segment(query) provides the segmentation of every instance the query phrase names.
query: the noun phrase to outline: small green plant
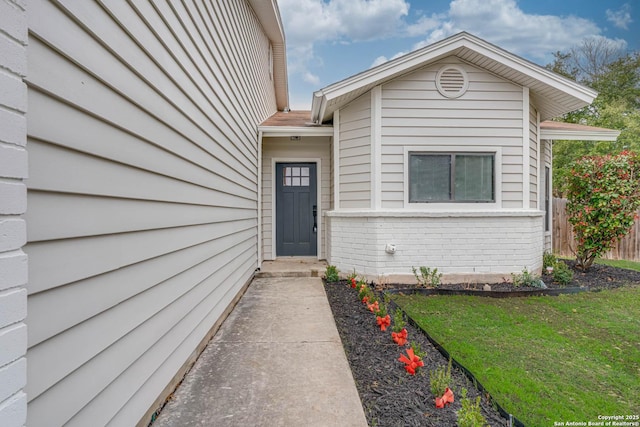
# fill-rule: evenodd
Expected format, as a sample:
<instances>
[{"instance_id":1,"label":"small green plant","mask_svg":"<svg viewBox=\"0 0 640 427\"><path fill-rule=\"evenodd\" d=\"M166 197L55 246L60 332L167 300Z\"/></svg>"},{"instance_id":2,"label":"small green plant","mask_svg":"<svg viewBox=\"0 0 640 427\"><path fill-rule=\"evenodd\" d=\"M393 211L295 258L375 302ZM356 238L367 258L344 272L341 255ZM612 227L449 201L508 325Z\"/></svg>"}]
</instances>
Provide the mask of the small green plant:
<instances>
[{"instance_id":1,"label":"small green plant","mask_svg":"<svg viewBox=\"0 0 640 427\"><path fill-rule=\"evenodd\" d=\"M559 261L554 265L553 276L554 281L560 284L565 285L569 284L573 278L573 272L566 263L562 261Z\"/></svg>"},{"instance_id":2,"label":"small green plant","mask_svg":"<svg viewBox=\"0 0 640 427\"><path fill-rule=\"evenodd\" d=\"M420 345L419 343L415 341L411 341L410 343L410 347L411 347L415 355L422 359L426 356L426 351L422 350Z\"/></svg>"},{"instance_id":3,"label":"small green plant","mask_svg":"<svg viewBox=\"0 0 640 427\"><path fill-rule=\"evenodd\" d=\"M467 398L467 391L464 387L461 392L462 397L460 401L461 405L461 409L457 411L457 423L458 427L483 427L487 426L486 420L481 412L480 405L481 397L479 396L473 401L469 398Z\"/></svg>"},{"instance_id":4,"label":"small green plant","mask_svg":"<svg viewBox=\"0 0 640 427\"><path fill-rule=\"evenodd\" d=\"M546 288L546 286L539 277L528 271L529 270L525 267L520 274L511 273L513 285L516 287L527 286L531 287Z\"/></svg>"},{"instance_id":5,"label":"small green plant","mask_svg":"<svg viewBox=\"0 0 640 427\"><path fill-rule=\"evenodd\" d=\"M452 361L450 357L448 365L446 369L442 366L430 372L430 388L433 396L438 397L444 395L446 389L450 387L451 379L451 371Z\"/></svg>"},{"instance_id":6,"label":"small green plant","mask_svg":"<svg viewBox=\"0 0 640 427\"><path fill-rule=\"evenodd\" d=\"M325 275L325 280L330 283L336 282L339 281L339 271L336 266L330 265L329 264L326 268Z\"/></svg>"},{"instance_id":7,"label":"small green plant","mask_svg":"<svg viewBox=\"0 0 640 427\"><path fill-rule=\"evenodd\" d=\"M547 270L547 267L551 267L554 268L557 262L558 262L556 256L551 253L547 252L544 252L543 257L543 270Z\"/></svg>"},{"instance_id":8,"label":"small green plant","mask_svg":"<svg viewBox=\"0 0 640 427\"><path fill-rule=\"evenodd\" d=\"M414 267L411 268L419 286L427 288L428 287L438 287L441 283L442 274L438 272L437 268L432 269L424 266L420 266L419 271Z\"/></svg>"},{"instance_id":9,"label":"small green plant","mask_svg":"<svg viewBox=\"0 0 640 427\"><path fill-rule=\"evenodd\" d=\"M352 279L356 279L357 277L357 275L355 269L354 269L352 273L350 273L347 277L348 282L351 282Z\"/></svg>"},{"instance_id":10,"label":"small green plant","mask_svg":"<svg viewBox=\"0 0 640 427\"><path fill-rule=\"evenodd\" d=\"M400 308L396 308L396 309L393 316L393 332L397 332L395 333L401 332L403 328L405 328L406 324L402 310Z\"/></svg>"}]
</instances>

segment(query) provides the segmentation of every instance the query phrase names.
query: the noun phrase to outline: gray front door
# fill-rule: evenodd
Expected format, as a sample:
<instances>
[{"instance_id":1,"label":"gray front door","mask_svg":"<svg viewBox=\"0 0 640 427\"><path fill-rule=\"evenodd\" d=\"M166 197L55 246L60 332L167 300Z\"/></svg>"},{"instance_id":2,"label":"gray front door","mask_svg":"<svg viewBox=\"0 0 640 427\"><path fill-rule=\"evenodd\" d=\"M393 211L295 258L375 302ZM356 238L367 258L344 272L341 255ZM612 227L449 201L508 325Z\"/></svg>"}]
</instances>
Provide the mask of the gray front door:
<instances>
[{"instance_id":1,"label":"gray front door","mask_svg":"<svg viewBox=\"0 0 640 427\"><path fill-rule=\"evenodd\" d=\"M276 256L315 256L317 252L317 214L316 163L276 163Z\"/></svg>"}]
</instances>

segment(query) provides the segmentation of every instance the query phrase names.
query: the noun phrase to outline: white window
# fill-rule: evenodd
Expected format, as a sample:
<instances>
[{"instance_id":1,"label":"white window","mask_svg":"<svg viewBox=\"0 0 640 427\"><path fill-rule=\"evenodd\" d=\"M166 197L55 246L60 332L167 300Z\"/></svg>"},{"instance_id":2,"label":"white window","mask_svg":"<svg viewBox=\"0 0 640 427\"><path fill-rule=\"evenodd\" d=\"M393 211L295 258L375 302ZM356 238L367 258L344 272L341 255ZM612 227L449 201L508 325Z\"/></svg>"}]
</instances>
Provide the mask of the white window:
<instances>
[{"instance_id":1,"label":"white window","mask_svg":"<svg viewBox=\"0 0 640 427\"><path fill-rule=\"evenodd\" d=\"M409 203L459 202L474 203L495 202L495 153L431 153L409 152Z\"/></svg>"}]
</instances>

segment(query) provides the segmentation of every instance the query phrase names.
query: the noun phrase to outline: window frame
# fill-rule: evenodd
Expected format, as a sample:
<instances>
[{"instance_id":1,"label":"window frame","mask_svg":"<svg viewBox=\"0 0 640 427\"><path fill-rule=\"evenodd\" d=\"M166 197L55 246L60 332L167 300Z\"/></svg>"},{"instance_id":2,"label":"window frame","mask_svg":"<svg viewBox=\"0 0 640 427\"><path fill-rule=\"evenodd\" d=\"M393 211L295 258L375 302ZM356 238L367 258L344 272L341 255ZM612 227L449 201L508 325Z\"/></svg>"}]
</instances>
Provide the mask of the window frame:
<instances>
[{"instance_id":1,"label":"window frame","mask_svg":"<svg viewBox=\"0 0 640 427\"><path fill-rule=\"evenodd\" d=\"M494 210L501 209L502 205L502 147L490 146L476 146L462 145L451 148L450 143L444 143L439 145L404 146L403 160L404 180L404 190L403 203L405 209L414 210L426 210L457 211L480 210ZM439 201L410 202L409 194L410 190L410 158L411 154L440 155L493 155L493 200L489 201L457 201L453 200ZM454 170L452 170L449 177L454 177ZM454 185L454 180L451 185Z\"/></svg>"}]
</instances>

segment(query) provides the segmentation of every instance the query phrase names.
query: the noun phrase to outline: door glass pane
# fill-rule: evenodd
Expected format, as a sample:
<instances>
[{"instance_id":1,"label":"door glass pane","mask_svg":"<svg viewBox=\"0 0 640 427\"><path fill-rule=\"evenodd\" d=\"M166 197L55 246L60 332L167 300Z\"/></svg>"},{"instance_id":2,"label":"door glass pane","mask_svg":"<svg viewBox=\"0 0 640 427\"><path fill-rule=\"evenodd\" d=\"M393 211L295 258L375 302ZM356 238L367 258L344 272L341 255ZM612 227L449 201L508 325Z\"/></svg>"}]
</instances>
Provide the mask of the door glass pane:
<instances>
[{"instance_id":1,"label":"door glass pane","mask_svg":"<svg viewBox=\"0 0 640 427\"><path fill-rule=\"evenodd\" d=\"M300 186L300 178L299 176L296 176L292 177L292 186Z\"/></svg>"},{"instance_id":2,"label":"door glass pane","mask_svg":"<svg viewBox=\"0 0 640 427\"><path fill-rule=\"evenodd\" d=\"M309 186L309 178L308 176L306 177L303 176L301 179L301 186Z\"/></svg>"},{"instance_id":3,"label":"door glass pane","mask_svg":"<svg viewBox=\"0 0 640 427\"><path fill-rule=\"evenodd\" d=\"M424 155L410 154L409 177L409 202L450 201L451 188L450 181L451 155Z\"/></svg>"},{"instance_id":4,"label":"door glass pane","mask_svg":"<svg viewBox=\"0 0 640 427\"><path fill-rule=\"evenodd\" d=\"M300 167L292 167L291 170L291 176L298 177L300 176Z\"/></svg>"},{"instance_id":5,"label":"door glass pane","mask_svg":"<svg viewBox=\"0 0 640 427\"><path fill-rule=\"evenodd\" d=\"M455 155L455 201L493 201L493 155Z\"/></svg>"},{"instance_id":6,"label":"door glass pane","mask_svg":"<svg viewBox=\"0 0 640 427\"><path fill-rule=\"evenodd\" d=\"M302 167L301 170L301 176L304 177L308 177L309 175L309 168L307 167Z\"/></svg>"}]
</instances>

